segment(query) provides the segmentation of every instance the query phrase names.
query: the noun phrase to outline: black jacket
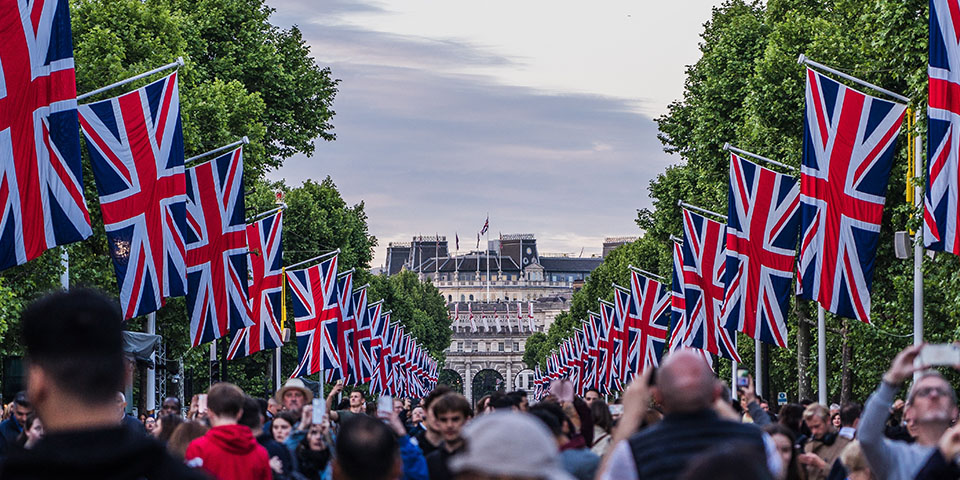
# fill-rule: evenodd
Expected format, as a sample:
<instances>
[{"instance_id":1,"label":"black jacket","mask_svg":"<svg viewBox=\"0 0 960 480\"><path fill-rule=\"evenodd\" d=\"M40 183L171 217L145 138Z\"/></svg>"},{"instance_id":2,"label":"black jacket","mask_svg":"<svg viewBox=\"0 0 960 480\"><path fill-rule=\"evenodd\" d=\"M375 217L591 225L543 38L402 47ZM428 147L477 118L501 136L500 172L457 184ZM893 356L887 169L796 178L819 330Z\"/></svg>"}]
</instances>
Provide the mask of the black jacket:
<instances>
[{"instance_id":1,"label":"black jacket","mask_svg":"<svg viewBox=\"0 0 960 480\"><path fill-rule=\"evenodd\" d=\"M38 480L51 479L156 480L179 479L191 480L208 478L203 472L190 469L167 453L163 445L154 439L134 433L123 427L116 427L106 429L50 434L41 440L33 449L14 452L0 464L0 478L5 480L34 479Z\"/></svg>"}]
</instances>

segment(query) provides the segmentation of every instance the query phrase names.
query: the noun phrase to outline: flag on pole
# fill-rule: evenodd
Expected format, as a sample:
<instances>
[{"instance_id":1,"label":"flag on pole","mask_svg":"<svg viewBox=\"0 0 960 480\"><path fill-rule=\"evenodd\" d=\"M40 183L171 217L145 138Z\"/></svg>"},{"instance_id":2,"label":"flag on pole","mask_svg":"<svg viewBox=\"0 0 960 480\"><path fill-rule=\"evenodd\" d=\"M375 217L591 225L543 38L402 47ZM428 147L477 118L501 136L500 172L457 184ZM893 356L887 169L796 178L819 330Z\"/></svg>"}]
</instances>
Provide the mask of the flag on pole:
<instances>
[{"instance_id":1,"label":"flag on pole","mask_svg":"<svg viewBox=\"0 0 960 480\"><path fill-rule=\"evenodd\" d=\"M84 196L76 95L76 87L69 5L68 0L0 1L0 135L0 207L0 270L25 263L37 257L48 249L86 239L92 234L91 223Z\"/></svg>"},{"instance_id":2,"label":"flag on pole","mask_svg":"<svg viewBox=\"0 0 960 480\"><path fill-rule=\"evenodd\" d=\"M641 275L635 271L631 271L631 282L630 307L627 311L628 349L627 357L634 373L642 373L645 369L658 367L665 345L671 318L671 302L673 297L661 283Z\"/></svg>"},{"instance_id":3,"label":"flag on pole","mask_svg":"<svg viewBox=\"0 0 960 480\"><path fill-rule=\"evenodd\" d=\"M838 315L870 323L870 293L886 190L898 135L906 109L903 105L861 93L808 68L806 78L806 99L800 195L801 237L797 287L800 298L816 300L827 310Z\"/></svg>"},{"instance_id":4,"label":"flag on pole","mask_svg":"<svg viewBox=\"0 0 960 480\"><path fill-rule=\"evenodd\" d=\"M617 389L616 367L614 360L616 356L614 338L612 332L615 310L614 306L605 302L601 302L599 318L600 322L597 326L597 333L598 347L602 352L602 364L600 367L600 376L597 383L602 386L601 392L605 394L609 394Z\"/></svg>"},{"instance_id":5,"label":"flag on pole","mask_svg":"<svg viewBox=\"0 0 960 480\"><path fill-rule=\"evenodd\" d=\"M501 324L499 314L499 313L495 308L494 313L494 320L495 328L497 333L501 332Z\"/></svg>"},{"instance_id":6,"label":"flag on pole","mask_svg":"<svg viewBox=\"0 0 960 480\"><path fill-rule=\"evenodd\" d=\"M487 316L485 311L481 311L481 319L484 329L485 332L489 332L490 330L488 321Z\"/></svg>"},{"instance_id":7,"label":"flag on pole","mask_svg":"<svg viewBox=\"0 0 960 480\"><path fill-rule=\"evenodd\" d=\"M929 42L927 130L927 164L925 184L923 240L927 249L960 255L960 180L960 101L960 40L957 35L960 30L960 12L956 0L931 0L929 16Z\"/></svg>"},{"instance_id":8,"label":"flag on pole","mask_svg":"<svg viewBox=\"0 0 960 480\"><path fill-rule=\"evenodd\" d=\"M687 334L688 327L686 319L685 294L683 280L684 276L683 269L683 252L681 244L676 241L672 241L672 253L673 263L671 289L671 306L670 329L668 344L668 351L673 352L681 349Z\"/></svg>"},{"instance_id":9,"label":"flag on pole","mask_svg":"<svg viewBox=\"0 0 960 480\"><path fill-rule=\"evenodd\" d=\"M336 347L339 368L331 370L346 384L353 385L359 384L356 372L352 346L356 327L356 305L366 303L366 292L365 287L356 292L353 287L353 271L348 271L339 276L336 284L340 314L336 324L328 324L328 333L333 336ZM328 382L337 380L331 377ZM359 301L357 297L362 297Z\"/></svg>"},{"instance_id":10,"label":"flag on pole","mask_svg":"<svg viewBox=\"0 0 960 480\"><path fill-rule=\"evenodd\" d=\"M786 322L798 234L799 185L796 178L775 172L733 154L731 158L726 244L727 252L725 271L726 292L723 307L723 325L728 329L742 332L750 337L785 348L787 344L787 331Z\"/></svg>"},{"instance_id":11,"label":"flag on pole","mask_svg":"<svg viewBox=\"0 0 960 480\"><path fill-rule=\"evenodd\" d=\"M522 303L518 301L517 304L517 313L518 331L522 333L523 331L523 312Z\"/></svg>"},{"instance_id":12,"label":"flag on pole","mask_svg":"<svg viewBox=\"0 0 960 480\"><path fill-rule=\"evenodd\" d=\"M338 309L335 292L337 272L337 256L335 255L318 264L305 269L290 271L286 270L287 280L292 294L298 352L298 363L290 378L318 373L324 367L327 344L323 339L324 335L321 320L326 310Z\"/></svg>"},{"instance_id":13,"label":"flag on pole","mask_svg":"<svg viewBox=\"0 0 960 480\"><path fill-rule=\"evenodd\" d=\"M455 232L455 247L456 251L459 251L459 238L458 233Z\"/></svg>"},{"instance_id":14,"label":"flag on pole","mask_svg":"<svg viewBox=\"0 0 960 480\"><path fill-rule=\"evenodd\" d=\"M684 345L701 349L740 362L736 347L736 332L725 329L721 323L722 305L724 294L724 273L726 260L725 235L725 225L684 209L683 214L683 248L684 287L686 314L689 324Z\"/></svg>"},{"instance_id":15,"label":"flag on pole","mask_svg":"<svg viewBox=\"0 0 960 480\"><path fill-rule=\"evenodd\" d=\"M534 317L534 313L533 302L531 301L532 302L528 302L528 318L530 331L533 332L535 331Z\"/></svg>"},{"instance_id":16,"label":"flag on pole","mask_svg":"<svg viewBox=\"0 0 960 480\"><path fill-rule=\"evenodd\" d=\"M489 217L488 215L483 226L479 232L479 236L480 235L486 234L489 228Z\"/></svg>"},{"instance_id":17,"label":"flag on pole","mask_svg":"<svg viewBox=\"0 0 960 480\"><path fill-rule=\"evenodd\" d=\"M356 375L356 384L361 384L369 381L372 375L372 362L370 358L369 346L371 331L371 306L368 302L366 294L366 289L361 289L362 293L360 297L355 294L354 301L355 299L354 309L356 321L356 328L353 335L352 343L352 347L354 362L354 371ZM362 305L358 302L362 300Z\"/></svg>"},{"instance_id":18,"label":"flag on pole","mask_svg":"<svg viewBox=\"0 0 960 480\"><path fill-rule=\"evenodd\" d=\"M387 367L384 356L384 348L387 332L387 328L389 321L389 317L380 313L379 310L382 303L373 307L377 309L376 316L372 317L371 334L369 349L370 353L372 372L370 384L370 392L375 395L379 395L388 391L386 368Z\"/></svg>"},{"instance_id":19,"label":"flag on pole","mask_svg":"<svg viewBox=\"0 0 960 480\"><path fill-rule=\"evenodd\" d=\"M79 107L79 119L88 147L109 247L120 291L120 304L126 319L155 311L165 304L165 298L186 295L186 184L177 72L144 87L117 97Z\"/></svg>"},{"instance_id":20,"label":"flag on pole","mask_svg":"<svg viewBox=\"0 0 960 480\"><path fill-rule=\"evenodd\" d=\"M246 230L249 251L248 256L249 271L248 292L249 317L253 321L253 325L240 330L234 335L227 356L228 360L251 355L262 350L279 348L282 344L280 321L282 309L282 210L273 215L247 225Z\"/></svg>"},{"instance_id":21,"label":"flag on pole","mask_svg":"<svg viewBox=\"0 0 960 480\"><path fill-rule=\"evenodd\" d=\"M186 205L187 227L185 234L187 253L187 310L190 316L191 343L195 347L254 324L249 316L248 271L248 248L246 232L242 148L233 151L188 169L186 175L187 201Z\"/></svg>"},{"instance_id":22,"label":"flag on pole","mask_svg":"<svg viewBox=\"0 0 960 480\"><path fill-rule=\"evenodd\" d=\"M471 331L475 333L476 332L478 331L478 327L474 316L472 312L472 308L471 303L468 302L468 314L469 320L471 327Z\"/></svg>"}]
</instances>

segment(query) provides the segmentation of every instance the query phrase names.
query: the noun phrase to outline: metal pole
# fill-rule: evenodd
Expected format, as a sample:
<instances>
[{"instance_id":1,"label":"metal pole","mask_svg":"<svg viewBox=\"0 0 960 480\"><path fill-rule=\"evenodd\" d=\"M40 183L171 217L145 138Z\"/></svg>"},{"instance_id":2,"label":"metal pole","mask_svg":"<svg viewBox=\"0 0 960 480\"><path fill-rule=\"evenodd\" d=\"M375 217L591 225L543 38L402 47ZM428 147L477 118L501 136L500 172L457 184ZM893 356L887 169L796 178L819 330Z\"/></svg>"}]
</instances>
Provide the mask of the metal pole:
<instances>
[{"instance_id":1,"label":"metal pole","mask_svg":"<svg viewBox=\"0 0 960 480\"><path fill-rule=\"evenodd\" d=\"M755 392L762 397L763 387L762 362L761 355L761 343L759 339L755 339L755 371L754 380Z\"/></svg>"},{"instance_id":2,"label":"metal pole","mask_svg":"<svg viewBox=\"0 0 960 480\"><path fill-rule=\"evenodd\" d=\"M827 387L826 350L826 339L825 316L825 311L823 307L818 304L818 321L817 325L818 337L818 401L825 406L827 403Z\"/></svg>"},{"instance_id":3,"label":"metal pole","mask_svg":"<svg viewBox=\"0 0 960 480\"><path fill-rule=\"evenodd\" d=\"M880 92L905 103L909 103L910 99L902 95L898 94L865 81L842 72L809 59L803 54L799 54L798 63L810 65L812 67L818 68L863 86Z\"/></svg>"},{"instance_id":4,"label":"metal pole","mask_svg":"<svg viewBox=\"0 0 960 480\"><path fill-rule=\"evenodd\" d=\"M923 245L922 228L918 228L915 238L914 261L914 346L923 343L923 274L922 269ZM914 147L915 149L915 176L923 178L922 145L920 135L916 135ZM915 188L915 202L918 207L922 201L924 193L918 182ZM919 123L919 109L915 114L915 125ZM916 379L920 372L916 372L913 377Z\"/></svg>"},{"instance_id":5,"label":"metal pole","mask_svg":"<svg viewBox=\"0 0 960 480\"><path fill-rule=\"evenodd\" d=\"M61 280L61 285L64 290L68 290L70 288L69 275L69 255L67 250L65 247L61 247L61 263L63 270L60 280Z\"/></svg>"},{"instance_id":6,"label":"metal pole","mask_svg":"<svg viewBox=\"0 0 960 480\"><path fill-rule=\"evenodd\" d=\"M166 70L184 65L184 61L182 57L178 57L176 61L158 68L148 71L127 79L119 81L109 85L84 94L78 95L77 98L78 101L85 99L97 94L135 81Z\"/></svg>"},{"instance_id":7,"label":"metal pole","mask_svg":"<svg viewBox=\"0 0 960 480\"><path fill-rule=\"evenodd\" d=\"M678 201L678 205L683 208L694 211L699 213L711 215L721 218L725 221L727 221L727 216L722 214L705 209L687 203L682 201Z\"/></svg>"},{"instance_id":8,"label":"metal pole","mask_svg":"<svg viewBox=\"0 0 960 480\"><path fill-rule=\"evenodd\" d=\"M784 164L762 156L737 148L733 146L728 143L725 143L724 150L732 151L732 152L758 160L764 161L773 165L788 169L794 171L798 168L788 165Z\"/></svg>"},{"instance_id":9,"label":"metal pole","mask_svg":"<svg viewBox=\"0 0 960 480\"><path fill-rule=\"evenodd\" d=\"M232 143L206 152L186 159L184 163L186 164L198 159L231 149L244 144L248 144L249 140L247 136L245 136L240 140Z\"/></svg>"},{"instance_id":10,"label":"metal pole","mask_svg":"<svg viewBox=\"0 0 960 480\"><path fill-rule=\"evenodd\" d=\"M490 301L490 263L489 240L489 227L485 234L486 248L485 246L487 260L486 265L486 302L489 303Z\"/></svg>"},{"instance_id":11,"label":"metal pole","mask_svg":"<svg viewBox=\"0 0 960 480\"><path fill-rule=\"evenodd\" d=\"M730 387L731 395L731 399L736 401L738 393L737 374L738 366L738 362L734 361L731 361L732 378L731 389Z\"/></svg>"},{"instance_id":12,"label":"metal pole","mask_svg":"<svg viewBox=\"0 0 960 480\"><path fill-rule=\"evenodd\" d=\"M148 412L153 412L156 408L156 353L151 353L151 360L155 366L146 370L146 378L145 407ZM156 312L152 312L147 315L146 333L151 334L156 334Z\"/></svg>"}]
</instances>

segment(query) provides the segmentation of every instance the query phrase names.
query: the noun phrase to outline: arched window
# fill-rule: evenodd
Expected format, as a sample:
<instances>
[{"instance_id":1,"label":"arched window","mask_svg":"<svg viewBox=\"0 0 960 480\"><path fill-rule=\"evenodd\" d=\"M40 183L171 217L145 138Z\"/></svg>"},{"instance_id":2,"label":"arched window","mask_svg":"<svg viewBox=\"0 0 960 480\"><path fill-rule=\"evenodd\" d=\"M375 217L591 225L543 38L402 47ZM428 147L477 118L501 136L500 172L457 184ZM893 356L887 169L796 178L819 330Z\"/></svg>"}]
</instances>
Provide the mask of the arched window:
<instances>
[{"instance_id":1,"label":"arched window","mask_svg":"<svg viewBox=\"0 0 960 480\"><path fill-rule=\"evenodd\" d=\"M474 295L472 294L469 295L469 300L472 301L474 300Z\"/></svg>"},{"instance_id":2,"label":"arched window","mask_svg":"<svg viewBox=\"0 0 960 480\"><path fill-rule=\"evenodd\" d=\"M460 297L460 301L463 302L465 301L465 295L461 294Z\"/></svg>"}]
</instances>

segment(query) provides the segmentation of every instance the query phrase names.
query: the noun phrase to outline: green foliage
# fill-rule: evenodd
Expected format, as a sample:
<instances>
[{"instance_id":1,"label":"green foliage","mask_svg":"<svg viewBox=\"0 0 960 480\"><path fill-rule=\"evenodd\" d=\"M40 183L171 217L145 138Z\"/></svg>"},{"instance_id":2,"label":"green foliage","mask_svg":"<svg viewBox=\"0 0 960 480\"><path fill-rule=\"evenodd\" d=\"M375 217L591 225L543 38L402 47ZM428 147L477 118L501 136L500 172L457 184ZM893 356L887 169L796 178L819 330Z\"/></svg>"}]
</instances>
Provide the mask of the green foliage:
<instances>
[{"instance_id":1,"label":"green foliage","mask_svg":"<svg viewBox=\"0 0 960 480\"><path fill-rule=\"evenodd\" d=\"M825 0L771 0L766 3L728 0L715 9L702 34L701 59L688 68L683 97L670 105L667 114L657 119L665 151L678 154L682 163L669 167L649 185L654 208L639 212L636 222L645 235L634 244L617 250L621 258L611 255L574 297L571 312L560 315L544 341L538 341L527 364L540 363L596 302L597 297L610 299L610 281L623 282L624 260L667 277L671 270L670 235L681 234L679 200L719 212L726 212L728 157L721 147L726 142L796 167L800 164L803 123L804 68L795 61L800 54L912 98L911 106L925 112L928 2L920 0ZM919 210L905 203L904 184L908 143L906 132L900 138L889 185L873 282L871 326L848 320L853 398L864 400L896 352L912 342L912 261L895 259L892 242L893 231L919 227ZM960 270L956 256L939 254L934 260L924 259L925 300L924 305L925 340L940 343L957 338L959 314L953 306L960 298ZM797 311L804 311L806 319L816 319L816 308L811 302L795 301L787 322L791 335L786 349L770 348L772 391L785 391L794 399L798 393ZM840 398L841 351L843 321L828 314L827 346L830 399ZM753 340L739 335L740 354L749 368L753 362ZM719 367L721 378L729 378L729 361ZM812 380L817 368L814 354L807 375ZM915 133L924 133L923 117Z\"/></svg>"}]
</instances>

